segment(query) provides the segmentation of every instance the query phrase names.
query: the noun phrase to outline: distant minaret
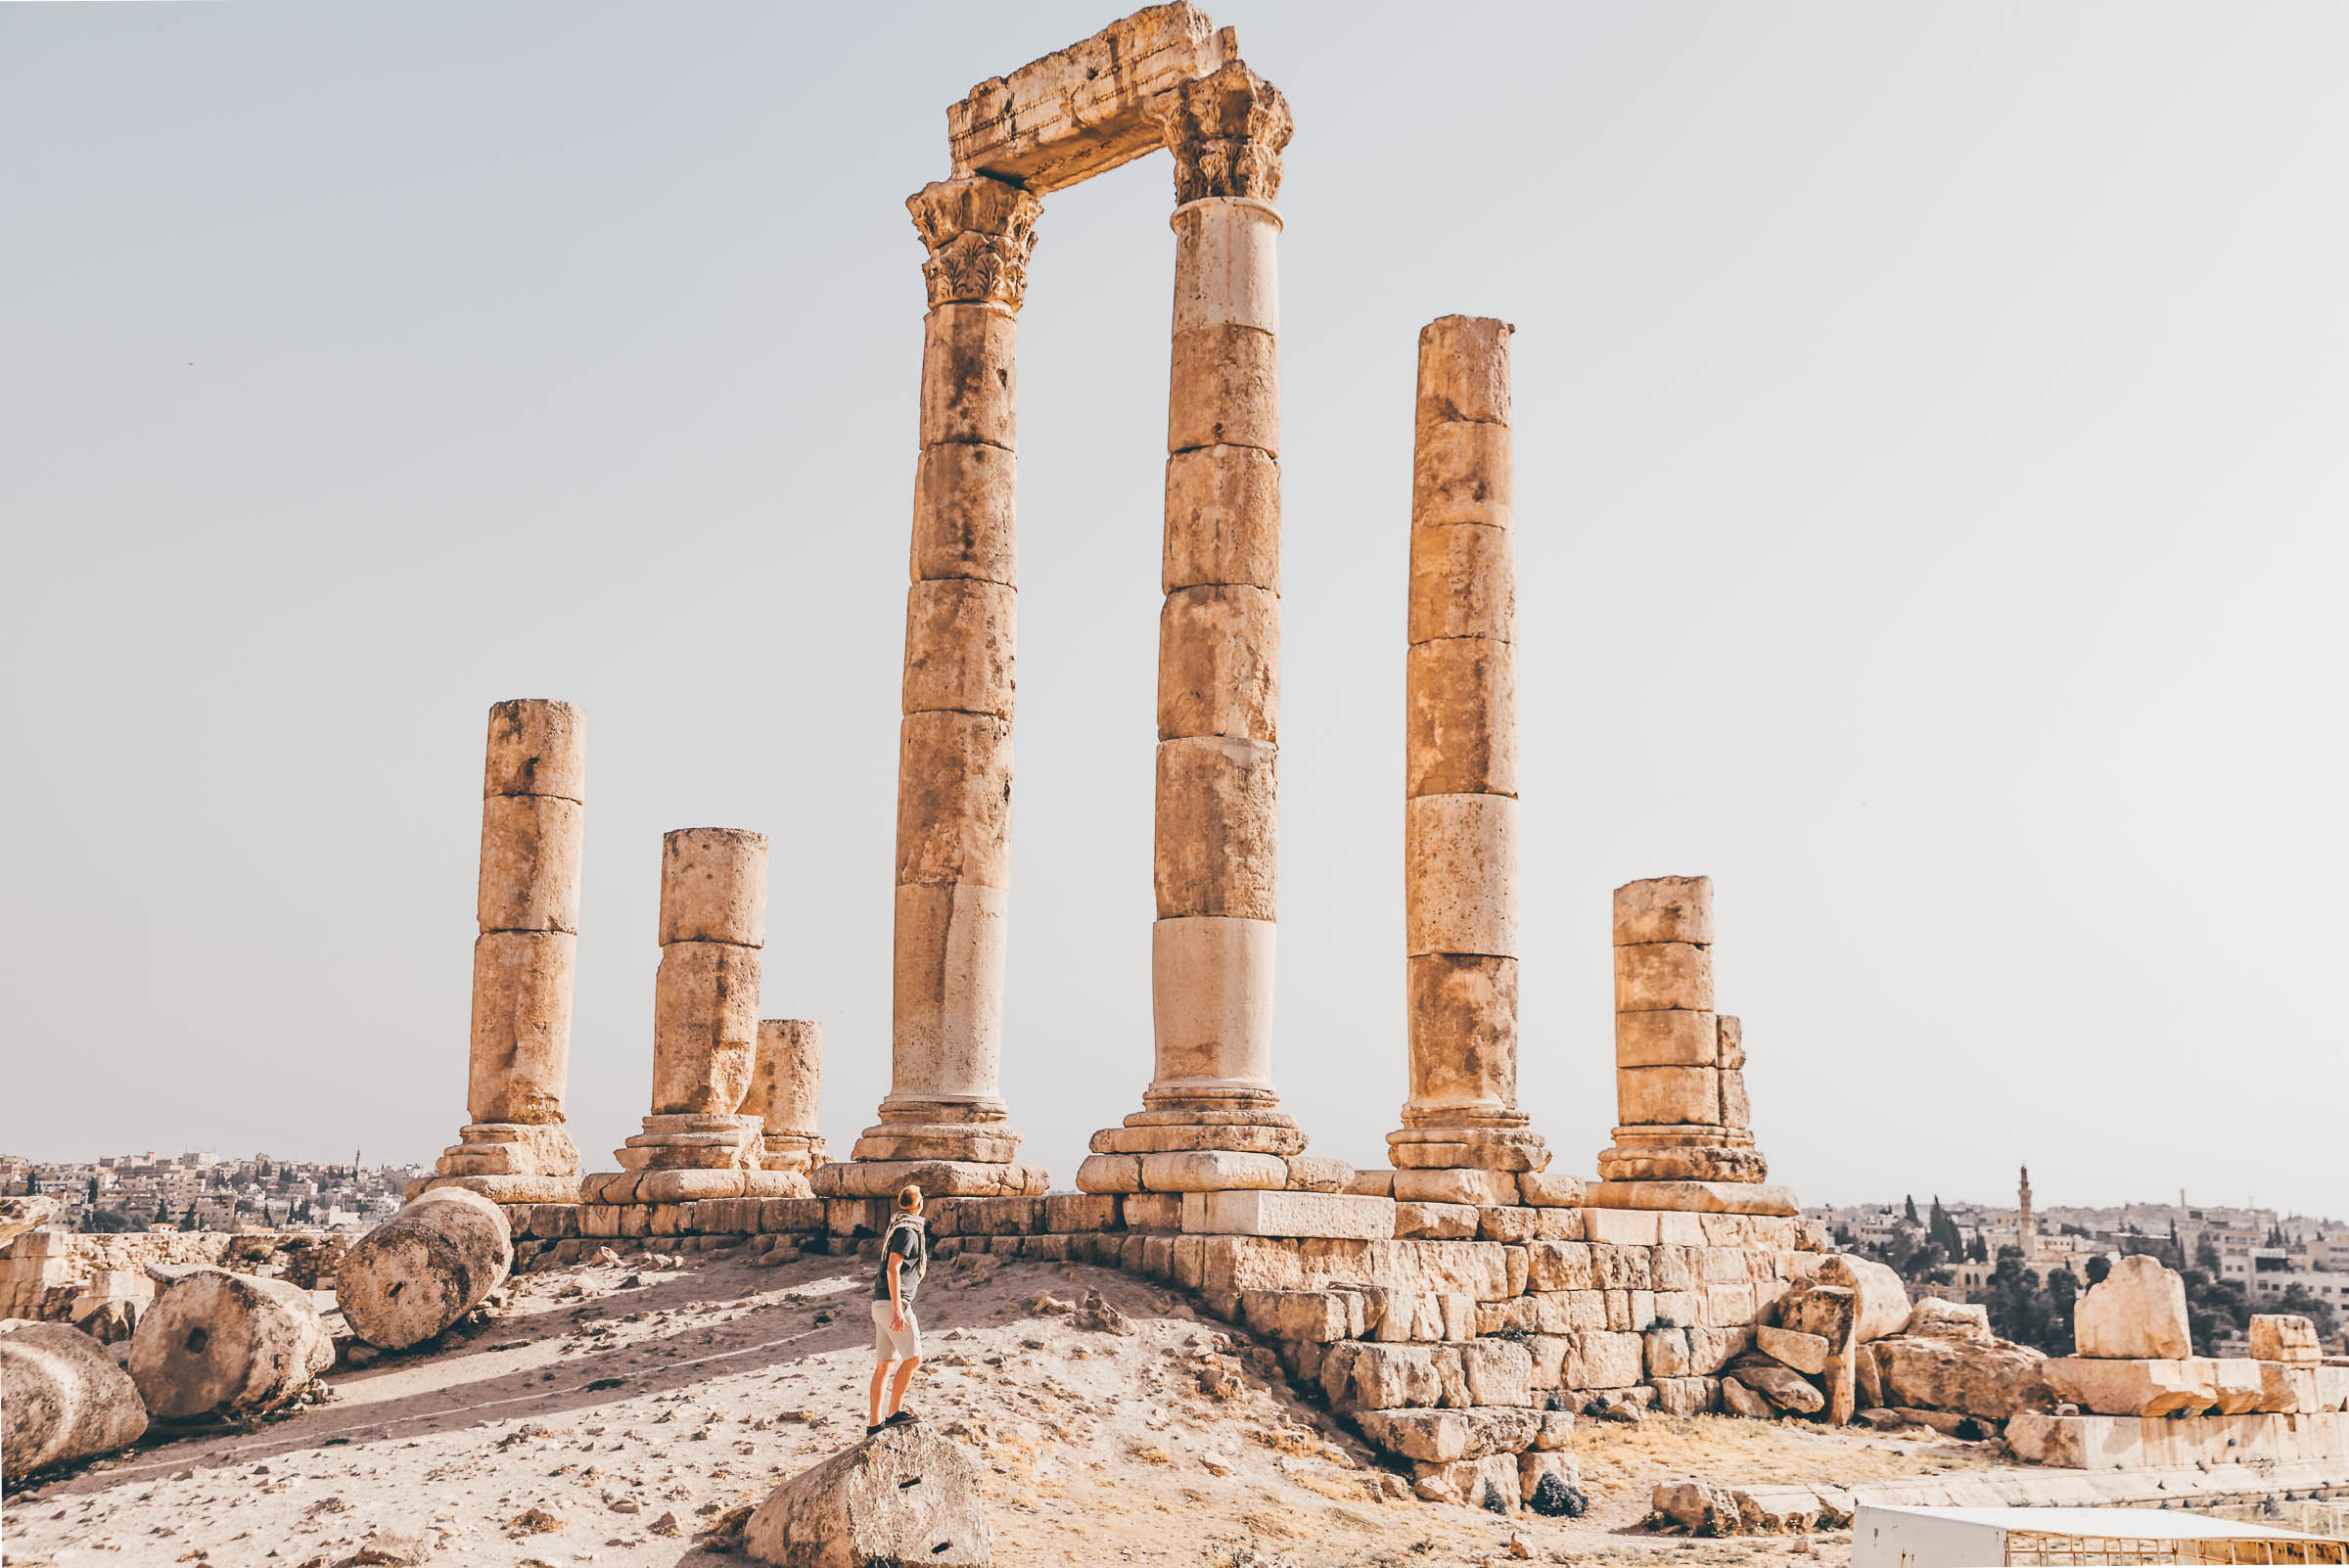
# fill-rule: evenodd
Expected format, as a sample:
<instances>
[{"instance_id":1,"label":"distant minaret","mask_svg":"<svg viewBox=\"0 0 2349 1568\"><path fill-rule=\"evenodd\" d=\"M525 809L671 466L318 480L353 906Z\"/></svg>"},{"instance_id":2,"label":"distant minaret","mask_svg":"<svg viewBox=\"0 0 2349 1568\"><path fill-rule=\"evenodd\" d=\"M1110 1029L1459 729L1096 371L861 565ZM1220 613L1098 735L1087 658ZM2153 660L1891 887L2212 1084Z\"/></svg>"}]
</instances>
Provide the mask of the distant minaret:
<instances>
[{"instance_id":1,"label":"distant minaret","mask_svg":"<svg viewBox=\"0 0 2349 1568\"><path fill-rule=\"evenodd\" d=\"M2036 1257L2036 1239L2032 1201L2032 1190L2026 1165L2020 1168L2018 1238L2025 1263Z\"/></svg>"}]
</instances>

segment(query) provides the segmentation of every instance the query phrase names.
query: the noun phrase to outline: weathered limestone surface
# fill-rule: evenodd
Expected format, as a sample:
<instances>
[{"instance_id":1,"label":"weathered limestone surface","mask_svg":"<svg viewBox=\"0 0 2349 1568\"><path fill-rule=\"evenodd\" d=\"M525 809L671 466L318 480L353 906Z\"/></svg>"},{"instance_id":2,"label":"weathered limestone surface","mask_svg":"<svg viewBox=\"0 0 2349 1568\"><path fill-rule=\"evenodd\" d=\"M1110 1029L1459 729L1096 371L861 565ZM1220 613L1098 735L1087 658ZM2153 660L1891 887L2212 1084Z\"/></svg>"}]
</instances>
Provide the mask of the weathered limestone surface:
<instances>
[{"instance_id":1,"label":"weathered limestone surface","mask_svg":"<svg viewBox=\"0 0 2349 1568\"><path fill-rule=\"evenodd\" d=\"M1396 1234L1396 1206L1393 1200L1323 1192L1249 1190L1217 1190L1185 1194L1181 1226L1185 1232L1276 1236L1388 1239Z\"/></svg>"},{"instance_id":2,"label":"weathered limestone surface","mask_svg":"<svg viewBox=\"0 0 2349 1568\"><path fill-rule=\"evenodd\" d=\"M387 1349L402 1349L434 1337L449 1327L506 1279L514 1262L509 1225L499 1205L471 1190L443 1188L426 1191L351 1246L337 1268L337 1300L353 1332L370 1344Z\"/></svg>"},{"instance_id":3,"label":"weathered limestone surface","mask_svg":"<svg viewBox=\"0 0 2349 1568\"><path fill-rule=\"evenodd\" d=\"M815 1021L769 1019L760 1022L752 1081L738 1108L740 1114L760 1118L763 1130L760 1166L767 1171L806 1174L823 1160L824 1141L818 1126L822 1026Z\"/></svg>"},{"instance_id":4,"label":"weathered limestone surface","mask_svg":"<svg viewBox=\"0 0 2349 1568\"><path fill-rule=\"evenodd\" d=\"M59 1323L19 1324L0 1336L0 1477L12 1483L47 1467L112 1452L138 1441L148 1426L148 1413L137 1387L99 1341L78 1329Z\"/></svg>"},{"instance_id":5,"label":"weathered limestone surface","mask_svg":"<svg viewBox=\"0 0 2349 1568\"><path fill-rule=\"evenodd\" d=\"M1886 1399L1896 1406L1962 1413L2000 1422L2023 1410L2050 1410L2055 1400L2066 1397L2059 1391L2050 1394L2053 1380L2047 1370L2056 1364L2033 1348L2002 1341L1898 1336L1875 1341L1870 1348L1881 1375Z\"/></svg>"},{"instance_id":6,"label":"weathered limestone surface","mask_svg":"<svg viewBox=\"0 0 2349 1568\"><path fill-rule=\"evenodd\" d=\"M1904 1282L1894 1270L1881 1263L1839 1252L1825 1257L1816 1275L1819 1283L1843 1286L1852 1290L1858 1303L1857 1337L1864 1343L1901 1333L1912 1311Z\"/></svg>"},{"instance_id":7,"label":"weathered limestone surface","mask_svg":"<svg viewBox=\"0 0 2349 1568\"><path fill-rule=\"evenodd\" d=\"M2079 1299L2075 1311L2075 1333L2078 1356L2089 1358L2139 1360L2179 1360L2192 1356L2183 1278L2149 1256L2137 1255L2121 1259L2104 1280L2093 1286Z\"/></svg>"},{"instance_id":8,"label":"weathered limestone surface","mask_svg":"<svg viewBox=\"0 0 2349 1568\"><path fill-rule=\"evenodd\" d=\"M2301 1314L2252 1314L2249 1322L2248 1337L2251 1357L2256 1360L2313 1364L2323 1361L2323 1353L2313 1321Z\"/></svg>"},{"instance_id":9,"label":"weathered limestone surface","mask_svg":"<svg viewBox=\"0 0 2349 1568\"><path fill-rule=\"evenodd\" d=\"M583 835L584 732L581 714L568 703L513 699L490 709L485 754L468 1090L469 1124L438 1163L436 1180L466 1183L494 1197L559 1196L578 1169L578 1154L566 1130L564 1111Z\"/></svg>"},{"instance_id":10,"label":"weathered limestone surface","mask_svg":"<svg viewBox=\"0 0 2349 1568\"><path fill-rule=\"evenodd\" d=\"M161 1293L130 1341L129 1371L150 1413L160 1419L184 1419L215 1413L253 1414L283 1406L335 1361L334 1344L307 1291L282 1280L204 1268L180 1278Z\"/></svg>"},{"instance_id":11,"label":"weathered limestone surface","mask_svg":"<svg viewBox=\"0 0 2349 1568\"><path fill-rule=\"evenodd\" d=\"M890 1428L781 1483L754 1511L744 1529L744 1550L753 1561L798 1568L901 1568L915 1564L937 1564L948 1568L984 1568L991 1562L992 1537L978 1488L976 1467L965 1449L924 1424Z\"/></svg>"},{"instance_id":12,"label":"weathered limestone surface","mask_svg":"<svg viewBox=\"0 0 2349 1568\"><path fill-rule=\"evenodd\" d=\"M0 1199L0 1246L10 1242L19 1235L47 1223L55 1217L63 1203L56 1196L13 1195Z\"/></svg>"}]
</instances>

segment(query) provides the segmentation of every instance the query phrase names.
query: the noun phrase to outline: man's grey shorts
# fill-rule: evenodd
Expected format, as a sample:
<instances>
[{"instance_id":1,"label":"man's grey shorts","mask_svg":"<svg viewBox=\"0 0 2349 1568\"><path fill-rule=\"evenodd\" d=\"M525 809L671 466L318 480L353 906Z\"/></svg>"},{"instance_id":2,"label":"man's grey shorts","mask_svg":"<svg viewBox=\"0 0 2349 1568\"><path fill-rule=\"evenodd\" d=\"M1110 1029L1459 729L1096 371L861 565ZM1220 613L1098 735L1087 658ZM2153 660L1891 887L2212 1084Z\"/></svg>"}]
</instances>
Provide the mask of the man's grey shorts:
<instances>
[{"instance_id":1,"label":"man's grey shorts","mask_svg":"<svg viewBox=\"0 0 2349 1568\"><path fill-rule=\"evenodd\" d=\"M893 1308L890 1302L884 1300L871 1303L876 1334L876 1352L882 1360L910 1360L922 1356L918 1320L911 1303L904 1304L905 1327L901 1330L893 1327Z\"/></svg>"}]
</instances>

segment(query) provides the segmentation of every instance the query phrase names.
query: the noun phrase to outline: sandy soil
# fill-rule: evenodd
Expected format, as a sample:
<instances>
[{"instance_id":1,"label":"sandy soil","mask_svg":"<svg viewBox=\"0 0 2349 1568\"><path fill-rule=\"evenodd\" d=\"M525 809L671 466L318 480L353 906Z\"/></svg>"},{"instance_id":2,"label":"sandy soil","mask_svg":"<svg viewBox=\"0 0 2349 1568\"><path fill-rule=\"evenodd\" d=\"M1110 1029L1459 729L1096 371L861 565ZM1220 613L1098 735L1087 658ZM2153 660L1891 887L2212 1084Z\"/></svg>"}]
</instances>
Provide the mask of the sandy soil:
<instances>
[{"instance_id":1,"label":"sandy soil","mask_svg":"<svg viewBox=\"0 0 2349 1568\"><path fill-rule=\"evenodd\" d=\"M333 1402L256 1430L161 1440L6 1499L5 1564L269 1564L289 1568L404 1559L401 1537L442 1563L477 1565L670 1565L737 1562L725 1525L780 1479L861 1438L872 1357L866 1265L817 1257L767 1269L722 1254L681 1259L631 1252L622 1264L520 1277L501 1318L472 1338L332 1374ZM920 1301L927 1358L908 1404L981 1454L999 1564L1431 1565L1511 1560L1575 1560L1846 1563L1849 1536L1695 1543L1637 1531L1655 1482L1692 1476L1727 1482L1919 1475L1990 1462L1980 1448L1710 1417L1579 1425L1577 1447L1591 1511L1581 1521L1493 1515L1416 1500L1324 1411L1298 1396L1246 1335L1198 1317L1179 1296L1111 1269L964 1258L935 1264ZM1063 1309L1097 1289L1132 1319L1130 1334L1086 1327Z\"/></svg>"}]
</instances>

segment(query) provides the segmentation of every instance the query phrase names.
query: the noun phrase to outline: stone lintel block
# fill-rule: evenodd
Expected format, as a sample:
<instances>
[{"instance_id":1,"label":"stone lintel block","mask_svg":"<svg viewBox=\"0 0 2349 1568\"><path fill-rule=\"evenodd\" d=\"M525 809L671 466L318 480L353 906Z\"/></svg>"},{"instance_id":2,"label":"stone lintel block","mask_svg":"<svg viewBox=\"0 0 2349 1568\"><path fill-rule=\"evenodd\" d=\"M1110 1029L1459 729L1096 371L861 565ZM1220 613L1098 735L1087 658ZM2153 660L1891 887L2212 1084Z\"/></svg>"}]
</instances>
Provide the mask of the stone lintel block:
<instances>
[{"instance_id":1,"label":"stone lintel block","mask_svg":"<svg viewBox=\"0 0 2349 1568\"><path fill-rule=\"evenodd\" d=\"M909 561L911 581L964 578L1017 585L1016 531L1017 455L1003 446L952 441L923 447L918 459Z\"/></svg>"},{"instance_id":2,"label":"stone lintel block","mask_svg":"<svg viewBox=\"0 0 2349 1568\"><path fill-rule=\"evenodd\" d=\"M1795 1370L1815 1377L1826 1374L1828 1359L1834 1348L1826 1337L1770 1325L1760 1325L1756 1330L1757 1349Z\"/></svg>"},{"instance_id":3,"label":"stone lintel block","mask_svg":"<svg viewBox=\"0 0 2349 1568\"><path fill-rule=\"evenodd\" d=\"M554 796L584 803L584 724L582 712L569 703L539 699L500 701L489 710L484 796Z\"/></svg>"},{"instance_id":4,"label":"stone lintel block","mask_svg":"<svg viewBox=\"0 0 2349 1568\"><path fill-rule=\"evenodd\" d=\"M1280 583L1280 494L1278 462L1268 453L1251 446L1218 444L1171 454L1166 469L1162 588L1167 593L1199 586L1247 585L1277 594Z\"/></svg>"},{"instance_id":5,"label":"stone lintel block","mask_svg":"<svg viewBox=\"0 0 2349 1568\"><path fill-rule=\"evenodd\" d=\"M1287 1190L1187 1190L1183 1198L1182 1229L1187 1233L1370 1239L1392 1239L1397 1233L1397 1205L1390 1199Z\"/></svg>"},{"instance_id":6,"label":"stone lintel block","mask_svg":"<svg viewBox=\"0 0 2349 1568\"><path fill-rule=\"evenodd\" d=\"M1157 685L1158 736L1162 740L1220 735L1271 743L1277 742L1280 639L1279 599L1274 592L1248 585L1205 585L1171 590L1162 606Z\"/></svg>"},{"instance_id":7,"label":"stone lintel block","mask_svg":"<svg viewBox=\"0 0 2349 1568\"><path fill-rule=\"evenodd\" d=\"M1510 380L1508 341L1515 329L1511 324L1491 318L1448 314L1422 327L1418 340L1415 423L1420 430L1436 424L1470 422L1508 425L1510 418Z\"/></svg>"},{"instance_id":8,"label":"stone lintel block","mask_svg":"<svg viewBox=\"0 0 2349 1568\"><path fill-rule=\"evenodd\" d=\"M577 938L571 932L484 932L474 948L468 1109L472 1122L549 1125L562 1123Z\"/></svg>"},{"instance_id":9,"label":"stone lintel block","mask_svg":"<svg viewBox=\"0 0 2349 1568\"><path fill-rule=\"evenodd\" d=\"M665 945L656 975L653 1113L732 1114L747 1091L755 1060L761 965L760 948L720 942L681 941Z\"/></svg>"},{"instance_id":10,"label":"stone lintel block","mask_svg":"<svg viewBox=\"0 0 2349 1568\"><path fill-rule=\"evenodd\" d=\"M1277 1156L1217 1150L1198 1150L1138 1155L1142 1187L1146 1191L1191 1193L1242 1189L1280 1190L1286 1187L1288 1172L1285 1160ZM1186 1229L1190 1217L1186 1206Z\"/></svg>"},{"instance_id":11,"label":"stone lintel block","mask_svg":"<svg viewBox=\"0 0 2349 1568\"><path fill-rule=\"evenodd\" d=\"M1712 885L1709 877L1669 876L1633 881L1616 889L1613 896L1613 940L1617 945L1672 943L1709 945L1713 941Z\"/></svg>"},{"instance_id":12,"label":"stone lintel block","mask_svg":"<svg viewBox=\"0 0 2349 1568\"><path fill-rule=\"evenodd\" d=\"M983 81L946 111L952 173L958 178L984 173L1043 195L1156 152L1166 143L1157 112L1182 83L1213 73L1226 57L1213 21L1193 4L1152 6L1115 22L1097 33L1008 73Z\"/></svg>"},{"instance_id":13,"label":"stone lintel block","mask_svg":"<svg viewBox=\"0 0 2349 1568\"><path fill-rule=\"evenodd\" d=\"M960 883L1001 888L1008 885L1008 842L1012 774L1011 723L996 715L954 712L928 712L905 715L900 726L896 881L900 885Z\"/></svg>"},{"instance_id":14,"label":"stone lintel block","mask_svg":"<svg viewBox=\"0 0 2349 1568\"><path fill-rule=\"evenodd\" d=\"M1507 426L1486 423L1454 422L1422 426L1415 440L1413 462L1412 521L1416 528L1478 526L1508 531L1514 528L1511 437Z\"/></svg>"},{"instance_id":15,"label":"stone lintel block","mask_svg":"<svg viewBox=\"0 0 2349 1568\"><path fill-rule=\"evenodd\" d=\"M1395 1236L1406 1239L1467 1239L1479 1235L1481 1210L1470 1204L1405 1200L1395 1202Z\"/></svg>"},{"instance_id":16,"label":"stone lintel block","mask_svg":"<svg viewBox=\"0 0 2349 1568\"><path fill-rule=\"evenodd\" d=\"M1684 1124L1715 1125L1720 1122L1718 1071L1710 1067L1645 1067L1617 1069L1619 1111L1623 1122L1630 1125L1670 1126Z\"/></svg>"},{"instance_id":17,"label":"stone lintel block","mask_svg":"<svg viewBox=\"0 0 2349 1568\"><path fill-rule=\"evenodd\" d=\"M1718 1065L1725 1070L1742 1070L1745 1064L1740 1019L1732 1015L1717 1015Z\"/></svg>"},{"instance_id":18,"label":"stone lintel block","mask_svg":"<svg viewBox=\"0 0 2349 1568\"><path fill-rule=\"evenodd\" d=\"M535 795L490 795L484 801L476 915L482 931L576 931L584 807L580 803L564 797Z\"/></svg>"},{"instance_id":19,"label":"stone lintel block","mask_svg":"<svg viewBox=\"0 0 2349 1568\"><path fill-rule=\"evenodd\" d=\"M1586 1188L1591 1213L1632 1211L1793 1216L1799 1212L1790 1187L1754 1183L1681 1180L1600 1181Z\"/></svg>"},{"instance_id":20,"label":"stone lintel block","mask_svg":"<svg viewBox=\"0 0 2349 1568\"><path fill-rule=\"evenodd\" d=\"M1484 794L1421 795L1405 801L1405 952L1414 957L1432 954L1516 957L1518 953L1518 802L1512 797Z\"/></svg>"},{"instance_id":21,"label":"stone lintel block","mask_svg":"<svg viewBox=\"0 0 2349 1568\"><path fill-rule=\"evenodd\" d=\"M1497 1114L1514 1110L1516 1087L1519 961L1507 955L1428 953L1406 957L1406 1027L1409 1038L1412 1099L1405 1119L1451 1120L1447 1113L1471 1112ZM1464 1138L1457 1153L1428 1149L1421 1154L1394 1154L1396 1164L1469 1165L1484 1163Z\"/></svg>"},{"instance_id":22,"label":"stone lintel block","mask_svg":"<svg viewBox=\"0 0 2349 1568\"><path fill-rule=\"evenodd\" d=\"M1268 922L1275 918L1277 875L1277 748L1267 743L1235 737L1200 737L1162 741L1157 747L1154 879L1159 919L1221 915Z\"/></svg>"},{"instance_id":23,"label":"stone lintel block","mask_svg":"<svg viewBox=\"0 0 2349 1568\"><path fill-rule=\"evenodd\" d=\"M1274 334L1247 326L1225 324L1195 327L1175 332L1172 344L1168 446L1171 453L1222 444L1253 446L1276 457L1279 449L1279 388L1278 340Z\"/></svg>"},{"instance_id":24,"label":"stone lintel block","mask_svg":"<svg viewBox=\"0 0 2349 1568\"><path fill-rule=\"evenodd\" d=\"M1666 1009L1616 1013L1616 1063L1619 1068L1664 1066L1717 1066L1720 1038L1717 1015L1703 1011Z\"/></svg>"},{"instance_id":25,"label":"stone lintel block","mask_svg":"<svg viewBox=\"0 0 2349 1568\"><path fill-rule=\"evenodd\" d=\"M1470 524L1415 526L1411 531L1406 640L1412 644L1456 637L1482 637L1512 642L1515 609L1513 542L1509 529Z\"/></svg>"},{"instance_id":26,"label":"stone lintel block","mask_svg":"<svg viewBox=\"0 0 2349 1568\"><path fill-rule=\"evenodd\" d=\"M1010 585L969 577L915 581L908 588L901 694L902 713L960 712L1012 719L1014 710L1018 590Z\"/></svg>"},{"instance_id":27,"label":"stone lintel block","mask_svg":"<svg viewBox=\"0 0 2349 1568\"><path fill-rule=\"evenodd\" d=\"M1042 1196L1050 1187L1049 1173L1042 1167L973 1162L924 1160L834 1163L819 1167L810 1180L815 1194L827 1198L893 1198L905 1184L919 1185L928 1196L990 1197Z\"/></svg>"},{"instance_id":28,"label":"stone lintel block","mask_svg":"<svg viewBox=\"0 0 2349 1568\"><path fill-rule=\"evenodd\" d=\"M1645 944L1618 944L1614 948L1616 1012L1627 1012L1679 1009L1713 1015L1714 989L1711 947L1701 945L1668 942Z\"/></svg>"},{"instance_id":29,"label":"stone lintel block","mask_svg":"<svg viewBox=\"0 0 2349 1568\"><path fill-rule=\"evenodd\" d=\"M1398 1201L1467 1205L1481 1207L1513 1204L1520 1198L1516 1176L1512 1173L1473 1169L1425 1170L1398 1168L1395 1172L1391 1190Z\"/></svg>"},{"instance_id":30,"label":"stone lintel block","mask_svg":"<svg viewBox=\"0 0 2349 1568\"><path fill-rule=\"evenodd\" d=\"M1515 796L1517 750L1515 644L1486 637L1454 637L1415 644L1406 649L1405 796L1480 794Z\"/></svg>"},{"instance_id":31,"label":"stone lintel block","mask_svg":"<svg viewBox=\"0 0 2349 1568\"><path fill-rule=\"evenodd\" d=\"M1177 241L1173 328L1176 337L1193 329L1234 325L1276 336L1278 331L1276 242L1282 226L1277 210L1265 202L1228 200L1192 202L1179 207L1171 220Z\"/></svg>"},{"instance_id":32,"label":"stone lintel block","mask_svg":"<svg viewBox=\"0 0 2349 1568\"><path fill-rule=\"evenodd\" d=\"M683 942L727 944L755 948L763 945L768 841L765 835L742 829L704 827L673 830L664 835L658 940L663 945Z\"/></svg>"},{"instance_id":33,"label":"stone lintel block","mask_svg":"<svg viewBox=\"0 0 2349 1568\"><path fill-rule=\"evenodd\" d=\"M2216 1409L2220 1403L2216 1367L2207 1359L2096 1359L2075 1357L2048 1359L2040 1368L2056 1401L2074 1404L2096 1414L2159 1416L2202 1414Z\"/></svg>"},{"instance_id":34,"label":"stone lintel block","mask_svg":"<svg viewBox=\"0 0 2349 1568\"><path fill-rule=\"evenodd\" d=\"M945 443L982 443L1009 450L1017 447L1016 315L1001 306L980 302L951 302L933 307L926 318L920 400L920 444L925 447Z\"/></svg>"}]
</instances>

